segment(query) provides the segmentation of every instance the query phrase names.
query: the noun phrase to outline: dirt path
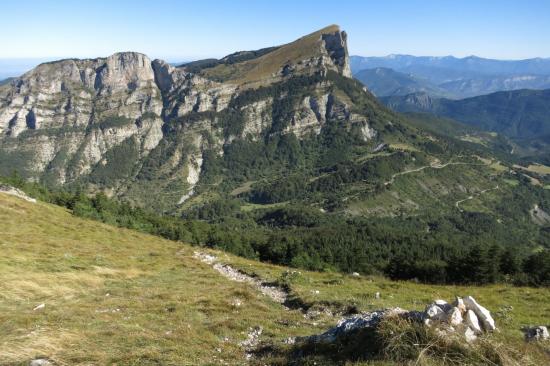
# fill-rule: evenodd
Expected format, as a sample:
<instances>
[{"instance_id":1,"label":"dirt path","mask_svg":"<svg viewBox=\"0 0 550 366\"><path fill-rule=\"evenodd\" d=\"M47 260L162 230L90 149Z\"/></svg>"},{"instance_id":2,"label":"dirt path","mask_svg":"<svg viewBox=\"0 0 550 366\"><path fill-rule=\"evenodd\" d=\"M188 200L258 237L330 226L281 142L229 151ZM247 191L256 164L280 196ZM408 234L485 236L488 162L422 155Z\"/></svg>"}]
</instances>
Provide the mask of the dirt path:
<instances>
[{"instance_id":1,"label":"dirt path","mask_svg":"<svg viewBox=\"0 0 550 366\"><path fill-rule=\"evenodd\" d=\"M480 196L485 193L493 190L497 190L500 189L498 185L495 186L495 187L483 190L464 199L456 201L455 203L455 207L460 211L463 212L463 210L459 207L461 203L465 202L466 201L471 200L475 198Z\"/></svg>"},{"instance_id":2,"label":"dirt path","mask_svg":"<svg viewBox=\"0 0 550 366\"><path fill-rule=\"evenodd\" d=\"M198 252L194 252L194 257L205 263L210 265L217 271L225 277L233 281L245 283L249 284L261 293L276 302L283 304L287 302L288 298L288 293L283 288L262 282L261 280L246 274L226 264L223 264L219 262L217 257L204 253Z\"/></svg>"},{"instance_id":3,"label":"dirt path","mask_svg":"<svg viewBox=\"0 0 550 366\"><path fill-rule=\"evenodd\" d=\"M385 186L389 185L394 183L395 179L399 176L421 171L427 169L427 168L438 169L442 169L450 165L486 165L488 164L480 163L474 163L458 162L454 162L450 161L444 164L440 164L439 162L430 163L432 164L424 166L418 168L404 171L393 174L390 180L384 183Z\"/></svg>"}]
</instances>

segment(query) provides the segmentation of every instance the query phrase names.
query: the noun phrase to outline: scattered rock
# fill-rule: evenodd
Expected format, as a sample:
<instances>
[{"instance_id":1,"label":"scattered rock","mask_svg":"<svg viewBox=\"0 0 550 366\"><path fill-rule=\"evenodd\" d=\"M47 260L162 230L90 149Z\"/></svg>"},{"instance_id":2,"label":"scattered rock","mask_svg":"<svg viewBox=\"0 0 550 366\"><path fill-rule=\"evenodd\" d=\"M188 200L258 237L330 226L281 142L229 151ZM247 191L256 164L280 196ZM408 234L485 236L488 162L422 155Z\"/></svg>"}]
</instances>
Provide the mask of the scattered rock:
<instances>
[{"instance_id":1,"label":"scattered rock","mask_svg":"<svg viewBox=\"0 0 550 366\"><path fill-rule=\"evenodd\" d=\"M258 279L244 273L228 265L222 264L217 262L217 257L204 253L198 252L194 252L194 257L205 263L209 264L222 275L231 280L238 282L243 282L251 284L259 291L273 300L280 303L286 303L288 295L282 288L264 283Z\"/></svg>"},{"instance_id":2,"label":"scattered rock","mask_svg":"<svg viewBox=\"0 0 550 366\"><path fill-rule=\"evenodd\" d=\"M447 315L447 322L452 325L458 325L462 323L463 322L463 318L461 310L458 307L454 306Z\"/></svg>"},{"instance_id":3,"label":"scattered rock","mask_svg":"<svg viewBox=\"0 0 550 366\"><path fill-rule=\"evenodd\" d=\"M437 305L435 303L428 306L425 311L426 318L430 320L440 321L446 319L446 315L442 308Z\"/></svg>"},{"instance_id":4,"label":"scattered rock","mask_svg":"<svg viewBox=\"0 0 550 366\"><path fill-rule=\"evenodd\" d=\"M479 323L478 317L476 315L472 310L468 310L466 314L465 319L466 323L471 330L476 334L480 334L483 332L481 327Z\"/></svg>"},{"instance_id":5,"label":"scattered rock","mask_svg":"<svg viewBox=\"0 0 550 366\"><path fill-rule=\"evenodd\" d=\"M261 326L257 326L253 328L250 328L249 332L247 336L247 339L239 343L240 346L248 350L248 349L252 349L258 345L259 343L259 338L263 332L263 328Z\"/></svg>"},{"instance_id":6,"label":"scattered rock","mask_svg":"<svg viewBox=\"0 0 550 366\"><path fill-rule=\"evenodd\" d=\"M371 328L375 326L380 322L386 311L374 311L343 319L339 321L336 327L330 329L324 333L306 338L313 343L332 343L340 336L360 328Z\"/></svg>"},{"instance_id":7,"label":"scattered rock","mask_svg":"<svg viewBox=\"0 0 550 366\"><path fill-rule=\"evenodd\" d=\"M35 311L40 310L45 308L45 304L44 303L37 305L34 309L33 307L33 311Z\"/></svg>"},{"instance_id":8,"label":"scattered rock","mask_svg":"<svg viewBox=\"0 0 550 366\"><path fill-rule=\"evenodd\" d=\"M52 364L49 360L45 359L34 359L36 360L32 360L29 364L29 366L51 366Z\"/></svg>"},{"instance_id":9,"label":"scattered rock","mask_svg":"<svg viewBox=\"0 0 550 366\"><path fill-rule=\"evenodd\" d=\"M236 307L240 307L242 305L242 301L239 299L233 299L233 301L231 303L232 306Z\"/></svg>"},{"instance_id":10,"label":"scattered rock","mask_svg":"<svg viewBox=\"0 0 550 366\"><path fill-rule=\"evenodd\" d=\"M32 203L36 203L36 199L30 197L24 192L19 189L18 189L4 184L0 184L0 193L2 193L15 196L23 199L27 201Z\"/></svg>"},{"instance_id":11,"label":"scattered rock","mask_svg":"<svg viewBox=\"0 0 550 366\"><path fill-rule=\"evenodd\" d=\"M465 338L468 343L470 343L476 340L477 338L477 336L475 332L469 327L467 327L464 334Z\"/></svg>"},{"instance_id":12,"label":"scattered rock","mask_svg":"<svg viewBox=\"0 0 550 366\"><path fill-rule=\"evenodd\" d=\"M527 341L537 341L546 340L550 339L550 335L546 326L537 326L533 327L530 327L525 329L525 337Z\"/></svg>"},{"instance_id":13,"label":"scattered rock","mask_svg":"<svg viewBox=\"0 0 550 366\"><path fill-rule=\"evenodd\" d=\"M480 305L470 296L465 299L457 298L452 305L443 300L437 300L427 306L425 312L409 311L398 308L389 309L363 313L350 317L341 319L336 326L321 334L308 337L295 339L295 341L306 341L314 343L333 343L341 336L358 329L373 328L377 326L384 317L391 316L399 316L411 320L423 323L426 326L435 327L435 331L443 336L448 336L463 333L467 342L472 342L476 340L478 335L482 334L485 331L490 331L496 329L494 322L489 311ZM483 319L487 325L483 327L479 322ZM476 313L476 310L484 317L480 318ZM542 330L538 332L542 335Z\"/></svg>"},{"instance_id":14,"label":"scattered rock","mask_svg":"<svg viewBox=\"0 0 550 366\"><path fill-rule=\"evenodd\" d=\"M467 310L465 305L463 299L459 297L456 297L455 301L453 302L453 306L458 308L461 312L463 314L465 314L466 310Z\"/></svg>"},{"instance_id":15,"label":"scattered rock","mask_svg":"<svg viewBox=\"0 0 550 366\"><path fill-rule=\"evenodd\" d=\"M332 343L339 337L355 330L367 328L372 328L378 325L383 318L387 316L397 316L414 317L418 318L418 312L408 312L400 308L393 308L377 311L364 313L347 318L341 319L336 326L321 334L303 338L296 340L306 340L315 343Z\"/></svg>"},{"instance_id":16,"label":"scattered rock","mask_svg":"<svg viewBox=\"0 0 550 366\"><path fill-rule=\"evenodd\" d=\"M496 329L495 323L489 311L485 308L477 303L475 299L470 296L466 296L463 300L467 310L472 310L479 319L483 326L486 331L492 331Z\"/></svg>"},{"instance_id":17,"label":"scattered rock","mask_svg":"<svg viewBox=\"0 0 550 366\"><path fill-rule=\"evenodd\" d=\"M443 311L447 313L448 312L451 310L452 306L449 304L444 300L439 299L434 301L434 304L440 307Z\"/></svg>"},{"instance_id":18,"label":"scattered rock","mask_svg":"<svg viewBox=\"0 0 550 366\"><path fill-rule=\"evenodd\" d=\"M283 341L284 344L292 345L296 343L296 337L289 337L284 340Z\"/></svg>"}]
</instances>

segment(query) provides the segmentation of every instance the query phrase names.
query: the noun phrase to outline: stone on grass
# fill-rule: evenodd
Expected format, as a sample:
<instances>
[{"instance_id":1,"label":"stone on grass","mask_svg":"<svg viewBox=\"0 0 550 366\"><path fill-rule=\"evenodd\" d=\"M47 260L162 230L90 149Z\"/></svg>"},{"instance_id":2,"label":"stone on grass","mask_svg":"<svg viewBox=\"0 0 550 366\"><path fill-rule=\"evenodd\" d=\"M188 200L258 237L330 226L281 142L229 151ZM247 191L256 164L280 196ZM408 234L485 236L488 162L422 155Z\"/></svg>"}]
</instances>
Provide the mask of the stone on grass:
<instances>
[{"instance_id":1,"label":"stone on grass","mask_svg":"<svg viewBox=\"0 0 550 366\"><path fill-rule=\"evenodd\" d=\"M466 313L466 307L462 298L458 297L456 297L456 298L452 305L455 307L457 307L463 314Z\"/></svg>"},{"instance_id":2,"label":"stone on grass","mask_svg":"<svg viewBox=\"0 0 550 366\"><path fill-rule=\"evenodd\" d=\"M445 300L444 300L439 299L434 301L434 304L438 306L445 312L447 312L451 310L452 306L448 304Z\"/></svg>"},{"instance_id":3,"label":"stone on grass","mask_svg":"<svg viewBox=\"0 0 550 366\"><path fill-rule=\"evenodd\" d=\"M464 303L467 309L473 311L477 316L481 322L483 326L486 331L492 331L496 329L495 323L489 311L485 308L477 303L475 299L470 296L464 297Z\"/></svg>"},{"instance_id":4,"label":"stone on grass","mask_svg":"<svg viewBox=\"0 0 550 366\"><path fill-rule=\"evenodd\" d=\"M29 364L29 366L48 366L53 365L46 359L34 359L36 360L32 360Z\"/></svg>"},{"instance_id":5,"label":"stone on grass","mask_svg":"<svg viewBox=\"0 0 550 366\"><path fill-rule=\"evenodd\" d=\"M448 312L447 316L447 322L452 325L458 325L462 323L463 319L462 313L460 309L457 307L452 307L450 311Z\"/></svg>"},{"instance_id":6,"label":"stone on grass","mask_svg":"<svg viewBox=\"0 0 550 366\"><path fill-rule=\"evenodd\" d=\"M431 320L436 321L440 321L445 320L446 316L445 312L443 311L441 307L434 303L428 306L425 311L426 317Z\"/></svg>"},{"instance_id":7,"label":"stone on grass","mask_svg":"<svg viewBox=\"0 0 550 366\"><path fill-rule=\"evenodd\" d=\"M481 327L479 323L478 317L476 315L472 310L468 310L466 314L465 319L467 326L473 330L475 334L480 334L483 332Z\"/></svg>"},{"instance_id":8,"label":"stone on grass","mask_svg":"<svg viewBox=\"0 0 550 366\"><path fill-rule=\"evenodd\" d=\"M467 327L464 334L466 341L470 343L476 340L477 338L475 331L474 331L469 327Z\"/></svg>"},{"instance_id":9,"label":"stone on grass","mask_svg":"<svg viewBox=\"0 0 550 366\"><path fill-rule=\"evenodd\" d=\"M546 326L534 326L536 327L531 327L526 329L525 336L526 340L529 341L538 341L550 339L550 335Z\"/></svg>"}]
</instances>

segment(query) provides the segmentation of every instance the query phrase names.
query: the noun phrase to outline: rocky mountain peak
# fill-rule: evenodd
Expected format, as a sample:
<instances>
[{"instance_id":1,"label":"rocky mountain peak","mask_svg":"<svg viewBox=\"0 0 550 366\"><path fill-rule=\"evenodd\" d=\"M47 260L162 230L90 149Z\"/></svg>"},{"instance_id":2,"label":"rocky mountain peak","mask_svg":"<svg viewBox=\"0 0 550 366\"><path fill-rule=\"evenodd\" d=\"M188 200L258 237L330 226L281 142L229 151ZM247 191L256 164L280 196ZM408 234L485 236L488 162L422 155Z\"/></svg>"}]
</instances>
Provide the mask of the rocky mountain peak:
<instances>
[{"instance_id":1,"label":"rocky mountain peak","mask_svg":"<svg viewBox=\"0 0 550 366\"><path fill-rule=\"evenodd\" d=\"M154 82L154 74L151 61L146 55L135 52L123 52L114 54L106 58L104 63L98 70L98 79L96 82L96 86L108 87L117 89L120 88L127 88L133 90L137 88Z\"/></svg>"},{"instance_id":2,"label":"rocky mountain peak","mask_svg":"<svg viewBox=\"0 0 550 366\"><path fill-rule=\"evenodd\" d=\"M340 31L339 26L333 26L325 28L328 32L326 33L322 32L321 39L323 40L325 48L334 64L338 67L340 72L347 77L352 77L348 52L347 47L347 33L344 31Z\"/></svg>"}]
</instances>

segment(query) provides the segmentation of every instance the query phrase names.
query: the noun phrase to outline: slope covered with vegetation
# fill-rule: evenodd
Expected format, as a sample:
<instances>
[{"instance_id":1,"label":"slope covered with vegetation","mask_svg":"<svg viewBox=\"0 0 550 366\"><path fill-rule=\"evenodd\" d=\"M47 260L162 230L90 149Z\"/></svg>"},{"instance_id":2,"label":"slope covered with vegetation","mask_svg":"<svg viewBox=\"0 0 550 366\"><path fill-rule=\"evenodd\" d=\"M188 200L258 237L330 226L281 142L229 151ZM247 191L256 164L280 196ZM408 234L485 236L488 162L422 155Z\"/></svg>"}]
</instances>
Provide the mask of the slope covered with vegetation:
<instances>
[{"instance_id":1,"label":"slope covered with vegetation","mask_svg":"<svg viewBox=\"0 0 550 366\"><path fill-rule=\"evenodd\" d=\"M493 311L501 332L486 339L502 357L502 364L539 364L546 361L541 346L523 344L521 329L523 325L544 323L549 290L506 286L473 287L421 285L410 282L394 282L378 277L355 277L332 272L295 271L210 251L225 263L266 282L277 283L286 288L292 300L290 310L260 293L250 284L231 281L197 258L194 252L203 249L172 241L75 217L66 209L41 202L33 203L0 192L0 217L3 223L0 257L1 294L0 309L0 365L24 364L41 357L57 364L83 365L88 364L179 364L183 365L218 364L241 365L248 361L259 364L310 364L386 364L394 361L382 352L367 357L361 353L330 353L321 350L304 352L283 342L289 337L317 334L334 325L343 313L397 306L416 310L435 298L451 298L455 295L471 294ZM263 328L257 344L253 349L241 345L258 326ZM429 354L421 359L432 364L444 364L445 358ZM408 356L412 362L419 356L424 345L404 344L417 350Z\"/></svg>"},{"instance_id":2,"label":"slope covered with vegetation","mask_svg":"<svg viewBox=\"0 0 550 366\"><path fill-rule=\"evenodd\" d=\"M550 103L550 90L517 90L513 91L500 92L459 100L439 99L433 98L428 102L419 102L419 97L409 96L387 98L383 101L396 111L407 112L427 112L452 119L478 128L503 134L513 139L534 139L547 140L550 132Z\"/></svg>"}]
</instances>

